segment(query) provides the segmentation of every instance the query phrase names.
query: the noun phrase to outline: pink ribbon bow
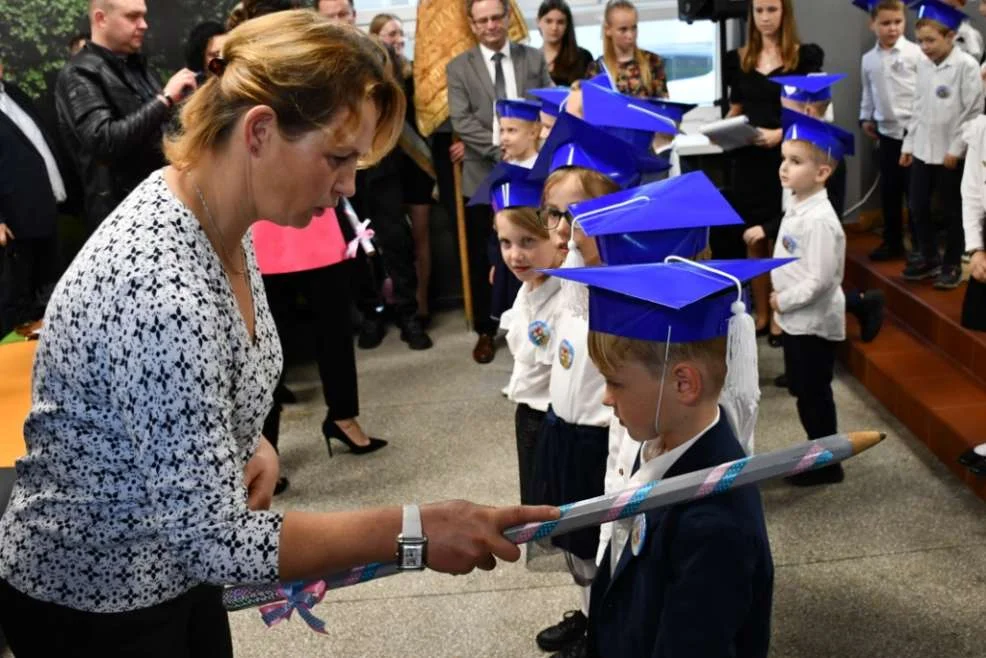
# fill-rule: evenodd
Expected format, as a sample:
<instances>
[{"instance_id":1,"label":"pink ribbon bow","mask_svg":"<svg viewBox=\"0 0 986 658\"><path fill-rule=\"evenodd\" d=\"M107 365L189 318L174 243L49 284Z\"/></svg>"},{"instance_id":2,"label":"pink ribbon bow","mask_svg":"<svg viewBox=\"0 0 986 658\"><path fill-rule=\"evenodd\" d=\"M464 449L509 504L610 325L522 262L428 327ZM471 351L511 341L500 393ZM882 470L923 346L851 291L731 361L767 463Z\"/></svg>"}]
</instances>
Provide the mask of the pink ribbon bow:
<instances>
[{"instance_id":1,"label":"pink ribbon bow","mask_svg":"<svg viewBox=\"0 0 986 658\"><path fill-rule=\"evenodd\" d=\"M321 602L327 590L325 581L319 580L307 584L301 581L286 584L280 589L280 593L284 596L284 600L276 603L261 606L260 611L263 621L269 628L277 624L290 618L295 610L311 629L317 632L326 634L325 623L314 615L311 611L312 607Z\"/></svg>"},{"instance_id":2,"label":"pink ribbon bow","mask_svg":"<svg viewBox=\"0 0 986 658\"><path fill-rule=\"evenodd\" d=\"M370 220L368 219L358 225L355 236L348 244L346 251L346 257L350 259L354 258L362 240L371 240L375 235L374 229L369 228Z\"/></svg>"}]
</instances>

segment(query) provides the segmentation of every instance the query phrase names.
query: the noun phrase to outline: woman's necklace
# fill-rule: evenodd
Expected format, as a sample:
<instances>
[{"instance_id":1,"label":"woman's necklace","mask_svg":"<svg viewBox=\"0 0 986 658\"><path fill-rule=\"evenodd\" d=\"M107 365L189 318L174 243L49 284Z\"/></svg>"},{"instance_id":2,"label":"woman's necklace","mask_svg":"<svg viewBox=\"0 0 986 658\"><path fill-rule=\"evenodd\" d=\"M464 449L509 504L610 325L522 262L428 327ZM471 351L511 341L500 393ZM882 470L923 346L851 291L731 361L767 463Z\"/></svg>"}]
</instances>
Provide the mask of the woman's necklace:
<instances>
[{"instance_id":1,"label":"woman's necklace","mask_svg":"<svg viewBox=\"0 0 986 658\"><path fill-rule=\"evenodd\" d=\"M203 207L208 220L219 239L220 247L224 257L225 262L234 275L243 276L249 287L249 281L246 276L247 272L245 253L242 254L243 268L241 271L237 271L232 265L232 260L226 248L224 237L213 217L209 207L200 188L193 179L192 183Z\"/></svg>"}]
</instances>

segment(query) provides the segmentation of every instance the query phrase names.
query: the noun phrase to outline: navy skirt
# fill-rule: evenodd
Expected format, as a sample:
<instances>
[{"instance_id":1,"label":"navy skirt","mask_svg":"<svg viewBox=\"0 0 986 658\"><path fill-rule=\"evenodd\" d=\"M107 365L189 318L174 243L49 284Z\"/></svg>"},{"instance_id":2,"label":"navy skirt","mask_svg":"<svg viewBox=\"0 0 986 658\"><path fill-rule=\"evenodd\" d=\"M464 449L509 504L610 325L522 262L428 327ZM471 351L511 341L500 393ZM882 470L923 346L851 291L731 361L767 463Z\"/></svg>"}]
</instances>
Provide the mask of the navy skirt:
<instances>
[{"instance_id":1,"label":"navy skirt","mask_svg":"<svg viewBox=\"0 0 986 658\"><path fill-rule=\"evenodd\" d=\"M608 427L573 425L561 419L549 408L542 424L535 458L534 503L556 506L572 503L603 495L608 453ZM551 538L554 545L582 559L594 559L597 553L600 527L596 526Z\"/></svg>"}]
</instances>

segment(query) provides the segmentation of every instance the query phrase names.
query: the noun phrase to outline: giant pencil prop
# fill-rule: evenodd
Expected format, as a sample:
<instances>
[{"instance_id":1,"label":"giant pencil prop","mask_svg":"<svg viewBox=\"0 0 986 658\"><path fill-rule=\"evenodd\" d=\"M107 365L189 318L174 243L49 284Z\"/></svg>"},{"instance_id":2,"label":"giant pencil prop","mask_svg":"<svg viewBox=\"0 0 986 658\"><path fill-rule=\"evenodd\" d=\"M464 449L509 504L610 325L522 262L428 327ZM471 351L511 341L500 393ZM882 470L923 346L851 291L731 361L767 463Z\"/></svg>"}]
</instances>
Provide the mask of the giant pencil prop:
<instances>
[{"instance_id":1,"label":"giant pencil prop","mask_svg":"<svg viewBox=\"0 0 986 658\"><path fill-rule=\"evenodd\" d=\"M562 506L561 517L557 520L514 527L505 531L505 536L517 545L629 517L637 514L726 492L730 489L816 469L848 459L881 442L886 436L876 431L840 434L802 443L789 448L752 456L710 468L659 481L655 481L614 493ZM322 630L321 623L311 615L310 608L321 600L326 591L357 584L399 573L395 563L377 563L326 576L323 580L306 583L240 585L228 588L222 597L226 608L233 611L259 606L266 622L270 625L288 618L295 609L315 630Z\"/></svg>"}]
</instances>

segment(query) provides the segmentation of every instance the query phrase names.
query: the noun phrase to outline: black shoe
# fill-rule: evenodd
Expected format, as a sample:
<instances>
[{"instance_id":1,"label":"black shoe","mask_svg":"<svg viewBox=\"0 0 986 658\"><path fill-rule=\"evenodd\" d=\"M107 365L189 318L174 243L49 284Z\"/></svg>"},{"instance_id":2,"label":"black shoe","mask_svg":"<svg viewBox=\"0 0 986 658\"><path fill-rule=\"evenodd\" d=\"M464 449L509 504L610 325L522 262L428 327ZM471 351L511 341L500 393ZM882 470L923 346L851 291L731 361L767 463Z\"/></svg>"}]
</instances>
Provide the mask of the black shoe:
<instances>
[{"instance_id":1,"label":"black shoe","mask_svg":"<svg viewBox=\"0 0 986 658\"><path fill-rule=\"evenodd\" d=\"M589 655L587 637L584 635L578 639L563 650L559 652L552 654L551 658L588 658Z\"/></svg>"},{"instance_id":2,"label":"black shoe","mask_svg":"<svg viewBox=\"0 0 986 658\"><path fill-rule=\"evenodd\" d=\"M911 281L919 281L932 278L937 278L941 272L941 266L934 263L928 263L923 259L908 263L901 275L904 280Z\"/></svg>"},{"instance_id":3,"label":"black shoe","mask_svg":"<svg viewBox=\"0 0 986 658\"><path fill-rule=\"evenodd\" d=\"M411 350L425 350L429 349L433 346L433 342L424 329L416 316L412 316L402 322L400 337L402 341L406 342Z\"/></svg>"},{"instance_id":4,"label":"black shoe","mask_svg":"<svg viewBox=\"0 0 986 658\"><path fill-rule=\"evenodd\" d=\"M276 483L275 487L273 491L273 495L277 496L285 491L289 486L289 480L285 477L279 477Z\"/></svg>"},{"instance_id":5,"label":"black shoe","mask_svg":"<svg viewBox=\"0 0 986 658\"><path fill-rule=\"evenodd\" d=\"M788 388L788 379L785 372L784 374L778 375L773 381L775 387L782 388Z\"/></svg>"},{"instance_id":6,"label":"black shoe","mask_svg":"<svg viewBox=\"0 0 986 658\"><path fill-rule=\"evenodd\" d=\"M844 480L844 472L840 463L786 477L785 480L790 484L801 487L817 486L821 485L839 483Z\"/></svg>"},{"instance_id":7,"label":"black shoe","mask_svg":"<svg viewBox=\"0 0 986 658\"><path fill-rule=\"evenodd\" d=\"M861 327L861 338L864 343L868 343L874 340L881 330L884 318L885 295L882 290L874 289L865 292L862 297L862 307L861 311L858 315Z\"/></svg>"},{"instance_id":8,"label":"black shoe","mask_svg":"<svg viewBox=\"0 0 986 658\"><path fill-rule=\"evenodd\" d=\"M940 290L951 290L959 287L962 281L962 271L960 266L950 265L946 265L941 268L941 272L933 287Z\"/></svg>"},{"instance_id":9,"label":"black shoe","mask_svg":"<svg viewBox=\"0 0 986 658\"><path fill-rule=\"evenodd\" d=\"M426 330L430 328L433 320L432 316L429 312L428 314L420 314L416 316L422 328Z\"/></svg>"},{"instance_id":10,"label":"black shoe","mask_svg":"<svg viewBox=\"0 0 986 658\"><path fill-rule=\"evenodd\" d=\"M371 453L387 445L388 441L376 438L369 437L370 444L364 445L359 445L353 442L339 426L332 419L327 419L323 421L322 430L330 456L333 456L330 439L336 439L347 445L353 454L360 455Z\"/></svg>"},{"instance_id":11,"label":"black shoe","mask_svg":"<svg viewBox=\"0 0 986 658\"><path fill-rule=\"evenodd\" d=\"M768 345L773 348L779 348L783 347L783 334L779 334L769 333L767 340Z\"/></svg>"},{"instance_id":12,"label":"black shoe","mask_svg":"<svg viewBox=\"0 0 986 658\"><path fill-rule=\"evenodd\" d=\"M876 249L869 254L869 260L876 262L883 262L902 259L905 257L905 252L902 246L892 246L886 243L881 243Z\"/></svg>"},{"instance_id":13,"label":"black shoe","mask_svg":"<svg viewBox=\"0 0 986 658\"><path fill-rule=\"evenodd\" d=\"M986 457L977 462L969 467L970 472L980 477L986 477Z\"/></svg>"},{"instance_id":14,"label":"black shoe","mask_svg":"<svg viewBox=\"0 0 986 658\"><path fill-rule=\"evenodd\" d=\"M378 314L365 316L362 322L357 343L359 348L364 349L374 349L380 345L386 333L386 327L382 317Z\"/></svg>"},{"instance_id":15,"label":"black shoe","mask_svg":"<svg viewBox=\"0 0 986 658\"><path fill-rule=\"evenodd\" d=\"M579 610L572 610L564 613L562 621L541 631L536 637L536 643L542 651L553 652L561 651L584 637L587 629L587 617Z\"/></svg>"},{"instance_id":16,"label":"black shoe","mask_svg":"<svg viewBox=\"0 0 986 658\"><path fill-rule=\"evenodd\" d=\"M283 384L279 384L275 389L273 396L274 402L280 404L296 404L298 401L295 394Z\"/></svg>"},{"instance_id":17,"label":"black shoe","mask_svg":"<svg viewBox=\"0 0 986 658\"><path fill-rule=\"evenodd\" d=\"M959 463L964 466L971 467L986 458L986 455L981 454L974 449L969 449L958 458Z\"/></svg>"}]
</instances>

